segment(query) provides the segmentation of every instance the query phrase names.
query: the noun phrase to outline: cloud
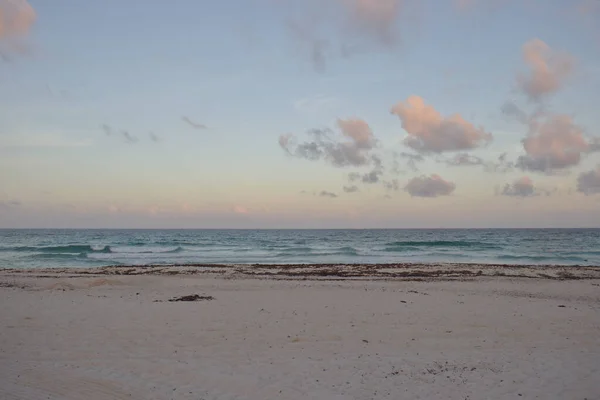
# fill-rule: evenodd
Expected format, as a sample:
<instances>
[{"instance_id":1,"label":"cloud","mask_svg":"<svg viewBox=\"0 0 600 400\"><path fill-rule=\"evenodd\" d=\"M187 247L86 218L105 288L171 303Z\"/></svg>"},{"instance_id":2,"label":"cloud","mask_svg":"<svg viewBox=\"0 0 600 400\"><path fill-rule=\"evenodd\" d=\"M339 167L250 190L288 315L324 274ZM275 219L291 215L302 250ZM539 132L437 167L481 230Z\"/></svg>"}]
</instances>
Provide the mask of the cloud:
<instances>
[{"instance_id":1,"label":"cloud","mask_svg":"<svg viewBox=\"0 0 600 400\"><path fill-rule=\"evenodd\" d=\"M519 122L523 124L527 124L530 119L526 112L519 108L515 103L511 101L507 101L501 106L501 111L505 116L510 117L515 119Z\"/></svg>"},{"instance_id":2,"label":"cloud","mask_svg":"<svg viewBox=\"0 0 600 400\"><path fill-rule=\"evenodd\" d=\"M319 194L320 197L337 198L338 196L337 194L327 191L321 191Z\"/></svg>"},{"instance_id":3,"label":"cloud","mask_svg":"<svg viewBox=\"0 0 600 400\"><path fill-rule=\"evenodd\" d=\"M327 40L317 38L315 35L314 28L301 23L297 21L288 21L287 26L293 37L300 43L308 47L310 59L316 72L325 72L327 55L330 44Z\"/></svg>"},{"instance_id":4,"label":"cloud","mask_svg":"<svg viewBox=\"0 0 600 400\"><path fill-rule=\"evenodd\" d=\"M589 141L588 152L592 153L593 152L600 152L600 137L593 137L589 139Z\"/></svg>"},{"instance_id":5,"label":"cloud","mask_svg":"<svg viewBox=\"0 0 600 400\"><path fill-rule=\"evenodd\" d=\"M578 164L585 153L596 151L597 138L588 139L584 136L583 131L579 126L575 125L570 116L566 115L551 115L542 121L535 121L530 124L530 133L523 141L523 146L527 154L518 158L516 166L523 170L538 172L552 173L557 170L569 168Z\"/></svg>"},{"instance_id":6,"label":"cloud","mask_svg":"<svg viewBox=\"0 0 600 400\"><path fill-rule=\"evenodd\" d=\"M371 155L369 163L373 165L373 169L369 172L363 174L356 172L349 173L348 176L349 181L352 182L360 181L366 184L375 184L380 182L381 178L384 173L384 169L382 159L376 155Z\"/></svg>"},{"instance_id":7,"label":"cloud","mask_svg":"<svg viewBox=\"0 0 600 400\"><path fill-rule=\"evenodd\" d=\"M432 198L449 195L455 190L456 186L454 183L446 181L437 174L433 174L430 176L424 176L416 177L409 181L404 190L408 192L413 197L419 197Z\"/></svg>"},{"instance_id":8,"label":"cloud","mask_svg":"<svg viewBox=\"0 0 600 400\"><path fill-rule=\"evenodd\" d=\"M356 172L353 172L348 174L348 178L350 182L354 182L360 180L361 178L361 174Z\"/></svg>"},{"instance_id":9,"label":"cloud","mask_svg":"<svg viewBox=\"0 0 600 400\"><path fill-rule=\"evenodd\" d=\"M512 171L515 167L515 163L511 161L507 161L507 153L502 153L498 158L496 162L485 162L484 167L487 172L494 173L506 173Z\"/></svg>"},{"instance_id":10,"label":"cloud","mask_svg":"<svg viewBox=\"0 0 600 400\"><path fill-rule=\"evenodd\" d=\"M400 102L391 109L391 113L397 115L402 122L402 126L409 136L404 140L405 144L420 153L440 153L448 151L455 151L473 149L489 143L492 139L491 133L487 133L482 127L476 127L471 123L463 119L458 113L445 118L430 105L426 105L423 99L417 96L411 96L404 103Z\"/></svg>"},{"instance_id":11,"label":"cloud","mask_svg":"<svg viewBox=\"0 0 600 400\"><path fill-rule=\"evenodd\" d=\"M244 215L249 214L249 210L248 209L244 207L239 205L235 205L232 209L232 211L236 214L242 214Z\"/></svg>"},{"instance_id":12,"label":"cloud","mask_svg":"<svg viewBox=\"0 0 600 400\"><path fill-rule=\"evenodd\" d=\"M494 161L489 161L474 155L466 153L459 153L451 158L437 158L435 162L443 163L451 167L471 167L482 166L484 171L490 173L504 173L512 171L515 167L514 162L507 160L507 153L502 154Z\"/></svg>"},{"instance_id":13,"label":"cloud","mask_svg":"<svg viewBox=\"0 0 600 400\"><path fill-rule=\"evenodd\" d=\"M385 188L386 189L392 191L397 191L400 189L400 185L398 181L399 180L394 179L390 181L384 181L383 184Z\"/></svg>"},{"instance_id":14,"label":"cloud","mask_svg":"<svg viewBox=\"0 0 600 400\"><path fill-rule=\"evenodd\" d=\"M303 190L299 193L304 194L309 194L313 196L331 198L335 198L339 197L337 194L332 192L323 190L324 191L318 192L314 191L310 192L305 190ZM344 191L348 193L354 192L353 188L356 188L356 192L359 189L355 187L350 187L347 191L345 186Z\"/></svg>"},{"instance_id":15,"label":"cloud","mask_svg":"<svg viewBox=\"0 0 600 400\"><path fill-rule=\"evenodd\" d=\"M148 134L151 141L155 142L155 143L160 141L162 139L156 135L156 134L152 132L148 132L150 133Z\"/></svg>"},{"instance_id":16,"label":"cloud","mask_svg":"<svg viewBox=\"0 0 600 400\"><path fill-rule=\"evenodd\" d=\"M199 130L203 130L208 129L207 126L201 123L197 123L193 121L189 118L187 116L183 116L181 119L190 126L195 129Z\"/></svg>"},{"instance_id":17,"label":"cloud","mask_svg":"<svg viewBox=\"0 0 600 400\"><path fill-rule=\"evenodd\" d=\"M526 155L518 157L516 164L506 163L505 165L511 168L514 166L525 171L540 172L549 174L578 165L585 154L600 151L600 137L585 137L583 128L575 124L571 116L563 114L549 114L541 104L532 113L528 114L512 102L506 102L502 107L502 111L505 115L510 116L528 127L528 135L522 142Z\"/></svg>"},{"instance_id":18,"label":"cloud","mask_svg":"<svg viewBox=\"0 0 600 400\"><path fill-rule=\"evenodd\" d=\"M533 39L523 45L522 52L525 63L529 66L530 70L529 74L523 74L521 73L517 75L517 86L533 101L539 101L544 97L552 94L559 90L573 71L575 62L572 56L566 53L553 51L546 43L539 39Z\"/></svg>"},{"instance_id":19,"label":"cloud","mask_svg":"<svg viewBox=\"0 0 600 400\"><path fill-rule=\"evenodd\" d=\"M355 185L351 185L353 186L345 186L343 187L343 191L347 193L355 193L360 191L358 187Z\"/></svg>"},{"instance_id":20,"label":"cloud","mask_svg":"<svg viewBox=\"0 0 600 400\"><path fill-rule=\"evenodd\" d=\"M132 135L127 131L125 130L121 130L120 132L123 136L124 137L126 142L129 143L133 144L138 142L138 138L136 136Z\"/></svg>"},{"instance_id":21,"label":"cloud","mask_svg":"<svg viewBox=\"0 0 600 400\"><path fill-rule=\"evenodd\" d=\"M23 43L23 39L28 35L36 19L36 13L32 6L25 0L0 0L0 57L6 61L10 60L9 54L14 52L21 53L27 50L27 46Z\"/></svg>"},{"instance_id":22,"label":"cloud","mask_svg":"<svg viewBox=\"0 0 600 400\"><path fill-rule=\"evenodd\" d=\"M375 160L369 153L377 143L369 126L365 121L358 119L338 119L337 125L342 137L331 137L335 133L329 129L314 129L308 132L312 137L312 141L297 143L295 137L290 134L279 136L279 145L290 155L308 160L315 161L323 159L336 167L359 166L368 165L372 163L377 164ZM350 140L341 140L345 138Z\"/></svg>"},{"instance_id":23,"label":"cloud","mask_svg":"<svg viewBox=\"0 0 600 400\"><path fill-rule=\"evenodd\" d=\"M474 166L483 165L485 161L479 157L471 155L467 153L458 153L453 158L445 160L445 163L450 166Z\"/></svg>"},{"instance_id":24,"label":"cloud","mask_svg":"<svg viewBox=\"0 0 600 400\"><path fill-rule=\"evenodd\" d=\"M399 172L399 167L397 164L397 158L407 159L406 164L412 171L418 171L417 163L424 161L424 157L419 154L413 154L405 152L399 153L394 153L394 157L395 167L396 172Z\"/></svg>"},{"instance_id":25,"label":"cloud","mask_svg":"<svg viewBox=\"0 0 600 400\"><path fill-rule=\"evenodd\" d=\"M361 179L363 183L371 184L378 183L380 179L381 171L375 170L372 171L367 173L363 175Z\"/></svg>"},{"instance_id":26,"label":"cloud","mask_svg":"<svg viewBox=\"0 0 600 400\"><path fill-rule=\"evenodd\" d=\"M286 25L293 38L302 46L308 54L315 69L319 72L325 71L328 58L335 56L348 57L361 50L374 48L385 49L394 48L399 41L399 37L397 28L400 17L405 14L406 0L321 0L315 1L307 0L300 2L279 2L295 11L294 16L286 20Z\"/></svg>"},{"instance_id":27,"label":"cloud","mask_svg":"<svg viewBox=\"0 0 600 400\"><path fill-rule=\"evenodd\" d=\"M117 131L110 126L106 124L101 124L101 128L103 131L107 136L111 136L114 134L121 134L127 143L132 144L137 143L139 140L136 136L129 133L128 131L124 130Z\"/></svg>"},{"instance_id":28,"label":"cloud","mask_svg":"<svg viewBox=\"0 0 600 400\"><path fill-rule=\"evenodd\" d=\"M20 201L14 200L10 200L8 201L0 201L0 210L3 209L9 209L22 206L22 202Z\"/></svg>"},{"instance_id":29,"label":"cloud","mask_svg":"<svg viewBox=\"0 0 600 400\"><path fill-rule=\"evenodd\" d=\"M102 124L101 127L101 128L103 131L107 136L111 136L113 132L112 128L106 124Z\"/></svg>"},{"instance_id":30,"label":"cloud","mask_svg":"<svg viewBox=\"0 0 600 400\"><path fill-rule=\"evenodd\" d=\"M358 148L365 149L371 149L375 143L374 136L368 124L364 121L360 119L338 119L337 123L342 132L342 134L352 139Z\"/></svg>"},{"instance_id":31,"label":"cloud","mask_svg":"<svg viewBox=\"0 0 600 400\"><path fill-rule=\"evenodd\" d=\"M348 7L351 27L352 29L385 45L393 45L396 40L395 24L401 12L404 0L341 0Z\"/></svg>"},{"instance_id":32,"label":"cloud","mask_svg":"<svg viewBox=\"0 0 600 400\"><path fill-rule=\"evenodd\" d=\"M28 34L32 26L36 19L36 12L26 0L0 0L0 39L10 38L14 36L22 36Z\"/></svg>"},{"instance_id":33,"label":"cloud","mask_svg":"<svg viewBox=\"0 0 600 400\"><path fill-rule=\"evenodd\" d=\"M600 194L600 165L594 170L589 171L581 173L578 177L577 184L577 190L586 195Z\"/></svg>"},{"instance_id":34,"label":"cloud","mask_svg":"<svg viewBox=\"0 0 600 400\"><path fill-rule=\"evenodd\" d=\"M517 179L514 183L505 185L500 195L506 196L517 197L530 197L535 196L538 194L533 184L533 181L528 177L524 177Z\"/></svg>"}]
</instances>

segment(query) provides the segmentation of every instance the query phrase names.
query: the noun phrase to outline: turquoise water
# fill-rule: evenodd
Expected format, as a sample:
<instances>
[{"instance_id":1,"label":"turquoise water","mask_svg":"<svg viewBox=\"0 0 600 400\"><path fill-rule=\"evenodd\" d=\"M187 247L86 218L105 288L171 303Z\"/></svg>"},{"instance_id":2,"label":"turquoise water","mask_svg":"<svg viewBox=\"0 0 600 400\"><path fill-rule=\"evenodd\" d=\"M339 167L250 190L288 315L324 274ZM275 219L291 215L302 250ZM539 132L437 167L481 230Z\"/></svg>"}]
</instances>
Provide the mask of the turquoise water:
<instances>
[{"instance_id":1,"label":"turquoise water","mask_svg":"<svg viewBox=\"0 0 600 400\"><path fill-rule=\"evenodd\" d=\"M424 263L448 262L558 265L600 265L600 229L552 229L500 230L0 230L0 268L79 267L116 265L173 264L230 263L248 264L259 263L278 264L307 263Z\"/></svg>"}]
</instances>

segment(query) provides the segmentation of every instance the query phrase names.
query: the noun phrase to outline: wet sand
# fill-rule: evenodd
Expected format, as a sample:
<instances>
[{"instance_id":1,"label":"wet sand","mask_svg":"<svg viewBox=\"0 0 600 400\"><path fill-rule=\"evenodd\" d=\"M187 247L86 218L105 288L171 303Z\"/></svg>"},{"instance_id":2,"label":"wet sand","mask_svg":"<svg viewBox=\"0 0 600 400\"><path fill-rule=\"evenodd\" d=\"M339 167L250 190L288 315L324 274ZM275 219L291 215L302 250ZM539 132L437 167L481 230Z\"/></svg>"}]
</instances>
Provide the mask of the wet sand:
<instances>
[{"instance_id":1,"label":"wet sand","mask_svg":"<svg viewBox=\"0 0 600 400\"><path fill-rule=\"evenodd\" d=\"M363 266L262 266L110 267L99 269L18 271L0 270L0 399L10 399L459 399L600 399L600 268L522 267L464 265L399 265Z\"/></svg>"}]
</instances>

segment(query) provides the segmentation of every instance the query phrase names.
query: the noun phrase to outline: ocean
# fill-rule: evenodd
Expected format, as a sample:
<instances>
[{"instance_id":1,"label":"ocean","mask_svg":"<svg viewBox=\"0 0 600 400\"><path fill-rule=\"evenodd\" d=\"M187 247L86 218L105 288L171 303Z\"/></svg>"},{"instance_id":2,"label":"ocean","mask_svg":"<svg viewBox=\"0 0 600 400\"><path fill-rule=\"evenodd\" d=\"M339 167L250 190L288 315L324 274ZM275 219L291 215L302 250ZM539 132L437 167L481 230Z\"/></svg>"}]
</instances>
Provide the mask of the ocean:
<instances>
[{"instance_id":1,"label":"ocean","mask_svg":"<svg viewBox=\"0 0 600 400\"><path fill-rule=\"evenodd\" d=\"M178 264L259 264L396 263L471 263L504 264L568 265L576 266L600 265L600 229L508 229L470 230L466 229L412 230L8 230L0 230L0 268L85 267L116 265Z\"/></svg>"}]
</instances>

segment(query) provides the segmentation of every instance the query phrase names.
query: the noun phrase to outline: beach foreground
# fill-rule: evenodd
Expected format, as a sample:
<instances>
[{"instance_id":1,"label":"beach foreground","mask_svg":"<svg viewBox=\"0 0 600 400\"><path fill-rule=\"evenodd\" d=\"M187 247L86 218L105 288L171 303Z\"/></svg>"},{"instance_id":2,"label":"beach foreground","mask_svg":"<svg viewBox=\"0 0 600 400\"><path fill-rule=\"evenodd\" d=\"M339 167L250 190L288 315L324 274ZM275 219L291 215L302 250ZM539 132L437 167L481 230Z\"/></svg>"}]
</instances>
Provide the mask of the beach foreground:
<instances>
[{"instance_id":1,"label":"beach foreground","mask_svg":"<svg viewBox=\"0 0 600 400\"><path fill-rule=\"evenodd\" d=\"M457 269L451 266L420 266L380 268L372 267L263 267L138 267L74 270L0 271L0 398L5 399L487 399L600 399L600 268L545 268L486 267L469 265ZM196 294L207 297L194 302L169 302L174 298Z\"/></svg>"}]
</instances>

